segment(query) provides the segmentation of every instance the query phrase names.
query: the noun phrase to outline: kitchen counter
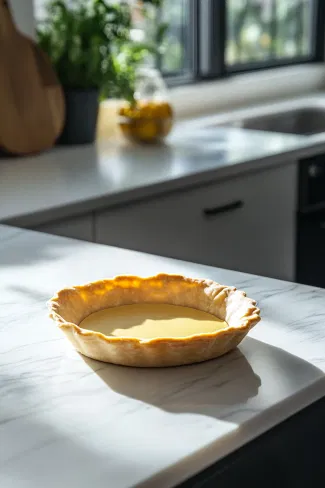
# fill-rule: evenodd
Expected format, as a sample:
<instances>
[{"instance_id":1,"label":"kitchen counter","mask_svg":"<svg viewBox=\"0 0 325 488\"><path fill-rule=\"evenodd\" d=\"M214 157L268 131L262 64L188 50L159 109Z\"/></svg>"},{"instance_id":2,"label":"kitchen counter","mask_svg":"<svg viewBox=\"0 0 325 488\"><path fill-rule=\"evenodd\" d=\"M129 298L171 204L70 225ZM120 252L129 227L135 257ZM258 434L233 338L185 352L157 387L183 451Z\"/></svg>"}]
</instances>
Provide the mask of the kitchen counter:
<instances>
[{"instance_id":1,"label":"kitchen counter","mask_svg":"<svg viewBox=\"0 0 325 488\"><path fill-rule=\"evenodd\" d=\"M104 246L0 226L0 486L8 488L85 488L91 486L98 488L170 488L234 451L285 419L324 396L325 348L325 290ZM124 273L148 275L158 272L172 272L211 279L243 289L251 297L256 299L261 309L262 321L252 331L237 350L218 360L186 367L154 370L138 370L103 364L86 358L76 353L48 317L45 303L59 288Z\"/></svg>"},{"instance_id":2,"label":"kitchen counter","mask_svg":"<svg viewBox=\"0 0 325 488\"><path fill-rule=\"evenodd\" d=\"M0 163L0 221L23 227L33 227L49 221L79 214L160 194L233 176L249 171L253 171L274 165L285 164L294 158L325 150L325 135L308 137L220 127L205 128L198 125L180 124L164 146L133 146L126 143L101 142L96 145L58 148L38 156L23 158L1 158Z\"/></svg>"}]
</instances>

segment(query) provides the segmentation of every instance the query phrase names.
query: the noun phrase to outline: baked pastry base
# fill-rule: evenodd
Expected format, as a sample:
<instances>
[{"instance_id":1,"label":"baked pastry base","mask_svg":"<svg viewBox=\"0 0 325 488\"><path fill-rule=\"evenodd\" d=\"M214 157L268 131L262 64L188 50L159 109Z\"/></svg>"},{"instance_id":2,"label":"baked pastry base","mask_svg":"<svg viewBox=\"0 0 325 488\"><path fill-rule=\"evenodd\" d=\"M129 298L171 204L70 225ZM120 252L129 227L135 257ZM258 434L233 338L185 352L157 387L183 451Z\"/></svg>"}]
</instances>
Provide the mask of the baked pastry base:
<instances>
[{"instance_id":1,"label":"baked pastry base","mask_svg":"<svg viewBox=\"0 0 325 488\"><path fill-rule=\"evenodd\" d=\"M118 276L112 279L103 280L75 287L63 289L48 302L50 316L64 332L77 351L88 357L105 362L136 367L161 367L182 365L196 363L216 358L234 349L260 320L259 311L254 300L246 297L245 293L232 287L222 285L210 280L188 278L180 275L159 274L155 276L143 278L135 276ZM143 339L106 336L99 332L82 329L79 325L84 318L97 311L108 308L133 303L165 303L195 308L209 313L227 322L228 327L211 333L194 335L184 338L165 338Z\"/></svg>"}]
</instances>

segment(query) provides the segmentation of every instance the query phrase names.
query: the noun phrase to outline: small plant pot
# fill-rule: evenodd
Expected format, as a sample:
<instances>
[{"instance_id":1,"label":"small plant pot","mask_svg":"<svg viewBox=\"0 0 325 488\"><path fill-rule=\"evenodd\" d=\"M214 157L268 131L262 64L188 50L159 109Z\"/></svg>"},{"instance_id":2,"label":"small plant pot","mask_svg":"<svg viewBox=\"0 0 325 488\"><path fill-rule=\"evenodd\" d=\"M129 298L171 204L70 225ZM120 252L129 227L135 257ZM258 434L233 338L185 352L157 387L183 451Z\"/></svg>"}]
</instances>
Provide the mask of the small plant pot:
<instances>
[{"instance_id":1,"label":"small plant pot","mask_svg":"<svg viewBox=\"0 0 325 488\"><path fill-rule=\"evenodd\" d=\"M95 89L70 89L64 88L65 101L66 107L66 115L65 124L62 133L57 142L60 145L68 145L85 144L94 143L96 136L96 130L99 107L99 90Z\"/></svg>"}]
</instances>

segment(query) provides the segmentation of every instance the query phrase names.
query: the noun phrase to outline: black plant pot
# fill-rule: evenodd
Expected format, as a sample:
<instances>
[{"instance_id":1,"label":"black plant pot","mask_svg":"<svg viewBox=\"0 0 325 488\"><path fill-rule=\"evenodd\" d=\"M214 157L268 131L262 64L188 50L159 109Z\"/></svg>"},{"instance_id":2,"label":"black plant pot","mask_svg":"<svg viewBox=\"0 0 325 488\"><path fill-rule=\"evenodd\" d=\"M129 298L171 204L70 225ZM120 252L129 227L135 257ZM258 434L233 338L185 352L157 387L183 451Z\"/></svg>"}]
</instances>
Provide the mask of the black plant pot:
<instances>
[{"instance_id":1,"label":"black plant pot","mask_svg":"<svg viewBox=\"0 0 325 488\"><path fill-rule=\"evenodd\" d=\"M66 108L66 113L65 124L62 133L57 142L57 144L71 145L78 144L86 144L94 142L96 137L96 130L99 106L99 91L96 89L69 89L65 88L64 92Z\"/></svg>"}]
</instances>

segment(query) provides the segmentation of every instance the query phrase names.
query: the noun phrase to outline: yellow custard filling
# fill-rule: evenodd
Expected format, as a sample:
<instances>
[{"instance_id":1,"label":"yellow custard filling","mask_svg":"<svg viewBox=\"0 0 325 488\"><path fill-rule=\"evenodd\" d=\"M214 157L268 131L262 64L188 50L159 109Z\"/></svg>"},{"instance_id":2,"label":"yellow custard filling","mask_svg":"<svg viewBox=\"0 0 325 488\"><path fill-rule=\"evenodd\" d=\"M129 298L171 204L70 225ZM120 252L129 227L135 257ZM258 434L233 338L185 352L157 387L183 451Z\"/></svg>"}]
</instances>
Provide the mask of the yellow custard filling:
<instances>
[{"instance_id":1,"label":"yellow custard filling","mask_svg":"<svg viewBox=\"0 0 325 488\"><path fill-rule=\"evenodd\" d=\"M107 336L124 337L130 337L140 339L169 338L187 337L197 334L212 333L229 326L226 322L208 313L195 309L189 307L177 306L169 304L151 304L141 303L114 307L105 309L94 313L85 318L80 324L81 328L102 333Z\"/></svg>"}]
</instances>

